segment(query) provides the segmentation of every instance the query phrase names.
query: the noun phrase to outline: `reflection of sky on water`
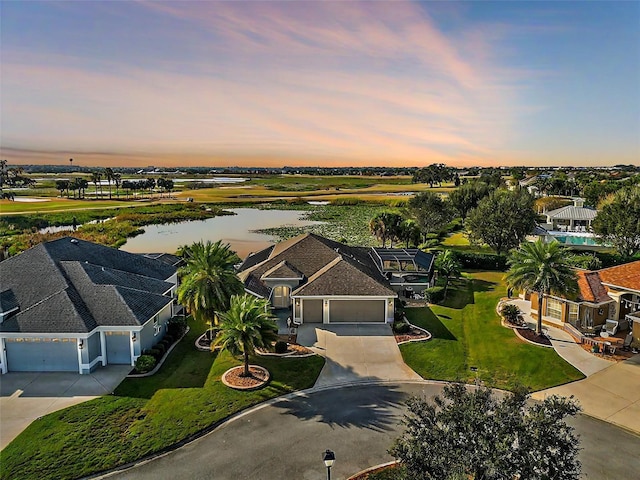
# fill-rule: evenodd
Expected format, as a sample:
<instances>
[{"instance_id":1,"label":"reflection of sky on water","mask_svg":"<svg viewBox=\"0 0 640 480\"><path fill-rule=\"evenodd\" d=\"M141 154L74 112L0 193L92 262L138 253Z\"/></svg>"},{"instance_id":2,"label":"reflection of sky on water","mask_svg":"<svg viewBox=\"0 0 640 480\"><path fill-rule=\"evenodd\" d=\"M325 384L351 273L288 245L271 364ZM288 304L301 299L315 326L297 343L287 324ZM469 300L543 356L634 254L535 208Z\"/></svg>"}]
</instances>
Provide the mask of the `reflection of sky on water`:
<instances>
[{"instance_id":1,"label":"reflection of sky on water","mask_svg":"<svg viewBox=\"0 0 640 480\"><path fill-rule=\"evenodd\" d=\"M273 236L251 232L255 230L283 226L301 226L312 225L321 223L299 219L302 212L290 210L263 210L248 208L229 209L237 215L216 217L200 221L191 221L172 224L152 225L143 227L146 233L130 239L121 249L135 253L148 252L175 252L180 245L186 245L200 240L223 241L229 243L242 259L251 252L257 251L276 241Z\"/></svg>"}]
</instances>

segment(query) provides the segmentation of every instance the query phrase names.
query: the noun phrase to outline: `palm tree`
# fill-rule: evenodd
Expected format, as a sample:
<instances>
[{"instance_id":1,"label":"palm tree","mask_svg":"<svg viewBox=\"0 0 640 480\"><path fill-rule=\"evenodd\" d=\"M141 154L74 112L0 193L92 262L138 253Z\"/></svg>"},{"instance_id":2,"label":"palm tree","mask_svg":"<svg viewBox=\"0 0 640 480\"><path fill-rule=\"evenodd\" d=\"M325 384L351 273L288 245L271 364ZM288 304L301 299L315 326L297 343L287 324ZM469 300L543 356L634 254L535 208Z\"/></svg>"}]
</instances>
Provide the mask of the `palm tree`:
<instances>
[{"instance_id":1,"label":"palm tree","mask_svg":"<svg viewBox=\"0 0 640 480\"><path fill-rule=\"evenodd\" d=\"M122 182L121 175L120 173L113 173L112 177L116 188L116 197L119 198L119 189Z\"/></svg>"},{"instance_id":2,"label":"palm tree","mask_svg":"<svg viewBox=\"0 0 640 480\"><path fill-rule=\"evenodd\" d=\"M449 281L450 277L458 277L461 272L461 268L460 264L451 250L447 250L437 256L435 263L439 274L445 277L445 281L444 298L446 299Z\"/></svg>"},{"instance_id":3,"label":"palm tree","mask_svg":"<svg viewBox=\"0 0 640 480\"><path fill-rule=\"evenodd\" d=\"M229 311L221 314L220 332L214 343L234 355L244 355L244 373L240 376L247 377L251 376L249 369L249 356L255 353L255 348L271 348L272 343L277 339L277 327L275 319L270 310L268 300L259 298L246 293L242 295L234 295L231 299Z\"/></svg>"},{"instance_id":4,"label":"palm tree","mask_svg":"<svg viewBox=\"0 0 640 480\"><path fill-rule=\"evenodd\" d=\"M232 295L244 293L244 286L235 274L234 265L240 261L237 255L230 249L228 244L223 244L219 241L214 243L207 241L206 243L197 242L188 247L184 248L186 265L181 269L180 273L183 278L177 291L179 303L186 306L188 310L196 319L207 322L210 327L210 339L213 327L218 324L217 312L226 311L229 307Z\"/></svg>"},{"instance_id":5,"label":"palm tree","mask_svg":"<svg viewBox=\"0 0 640 480\"><path fill-rule=\"evenodd\" d=\"M536 292L538 296L538 313L536 333L540 334L542 329L542 308L544 296L552 294L565 296L574 294L578 292L577 275L571 264L573 258L568 249L555 240L550 243L539 240L533 243L528 242L524 243L516 250L512 252L508 261L510 268L505 278L509 287Z\"/></svg>"},{"instance_id":6,"label":"palm tree","mask_svg":"<svg viewBox=\"0 0 640 480\"><path fill-rule=\"evenodd\" d=\"M112 169L108 167L104 169L104 176L108 183L109 193L109 199L113 198L112 197L111 186L111 182L114 178L114 173Z\"/></svg>"},{"instance_id":7,"label":"palm tree","mask_svg":"<svg viewBox=\"0 0 640 480\"><path fill-rule=\"evenodd\" d=\"M97 171L93 171L91 175L91 180L94 184L95 185L96 199L98 199L98 183L99 185L101 178L101 173Z\"/></svg>"}]
</instances>

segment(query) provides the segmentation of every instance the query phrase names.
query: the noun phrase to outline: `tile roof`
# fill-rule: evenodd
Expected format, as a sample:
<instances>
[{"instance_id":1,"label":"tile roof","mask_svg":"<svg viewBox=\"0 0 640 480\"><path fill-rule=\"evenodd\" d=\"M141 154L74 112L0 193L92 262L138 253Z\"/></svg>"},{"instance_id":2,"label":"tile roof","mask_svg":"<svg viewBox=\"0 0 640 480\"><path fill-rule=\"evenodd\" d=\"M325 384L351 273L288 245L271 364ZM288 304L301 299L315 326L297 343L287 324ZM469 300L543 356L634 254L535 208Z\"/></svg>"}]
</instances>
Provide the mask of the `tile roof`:
<instances>
[{"instance_id":1,"label":"tile roof","mask_svg":"<svg viewBox=\"0 0 640 480\"><path fill-rule=\"evenodd\" d=\"M599 269L598 273L602 282L608 285L624 288L637 291L640 291L640 260L600 270Z\"/></svg>"},{"instance_id":2,"label":"tile roof","mask_svg":"<svg viewBox=\"0 0 640 480\"><path fill-rule=\"evenodd\" d=\"M175 274L177 268L160 261L80 240L71 243L69 237L41 244L0 263L0 276L4 288L12 292L20 308L18 313L4 320L0 326L0 331L8 332L55 333L86 333L99 326L136 326L144 323L165 306L172 302L172 297L164 295L173 285L164 281Z\"/></svg>"},{"instance_id":3,"label":"tile roof","mask_svg":"<svg viewBox=\"0 0 640 480\"><path fill-rule=\"evenodd\" d=\"M598 272L586 271L581 271L577 273L579 291L578 300L594 303L601 303L611 301L613 300L608 296L606 288L601 283Z\"/></svg>"}]
</instances>

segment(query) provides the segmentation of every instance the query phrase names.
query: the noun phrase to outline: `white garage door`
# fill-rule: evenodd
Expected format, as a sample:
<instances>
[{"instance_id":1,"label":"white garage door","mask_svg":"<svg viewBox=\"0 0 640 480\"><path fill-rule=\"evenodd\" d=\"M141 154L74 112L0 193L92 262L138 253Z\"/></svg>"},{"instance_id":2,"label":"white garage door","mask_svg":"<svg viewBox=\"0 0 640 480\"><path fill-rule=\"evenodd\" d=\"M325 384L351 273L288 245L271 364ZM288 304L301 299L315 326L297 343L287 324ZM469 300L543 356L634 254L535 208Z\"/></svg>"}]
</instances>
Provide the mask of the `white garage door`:
<instances>
[{"instance_id":1,"label":"white garage door","mask_svg":"<svg viewBox=\"0 0 640 480\"><path fill-rule=\"evenodd\" d=\"M386 300L330 300L330 314L329 323L359 322L385 322L386 318L385 312L386 308Z\"/></svg>"}]
</instances>

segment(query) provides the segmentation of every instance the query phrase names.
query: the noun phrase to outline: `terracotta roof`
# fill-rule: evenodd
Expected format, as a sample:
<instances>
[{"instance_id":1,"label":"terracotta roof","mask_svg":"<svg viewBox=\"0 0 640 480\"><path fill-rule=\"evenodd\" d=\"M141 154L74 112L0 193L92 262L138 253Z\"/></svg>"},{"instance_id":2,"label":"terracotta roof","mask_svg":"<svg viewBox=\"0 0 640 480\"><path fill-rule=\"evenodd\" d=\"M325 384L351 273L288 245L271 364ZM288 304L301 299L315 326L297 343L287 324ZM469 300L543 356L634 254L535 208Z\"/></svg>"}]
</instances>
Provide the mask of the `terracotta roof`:
<instances>
[{"instance_id":1,"label":"terracotta roof","mask_svg":"<svg viewBox=\"0 0 640 480\"><path fill-rule=\"evenodd\" d=\"M604 269L597 271L603 284L629 289L637 291L640 291L640 260L629 263Z\"/></svg>"},{"instance_id":2,"label":"terracotta roof","mask_svg":"<svg viewBox=\"0 0 640 480\"><path fill-rule=\"evenodd\" d=\"M577 272L579 292L578 300L594 303L601 303L613 300L608 296L606 288L602 284L599 277L598 272L584 271Z\"/></svg>"}]
</instances>

